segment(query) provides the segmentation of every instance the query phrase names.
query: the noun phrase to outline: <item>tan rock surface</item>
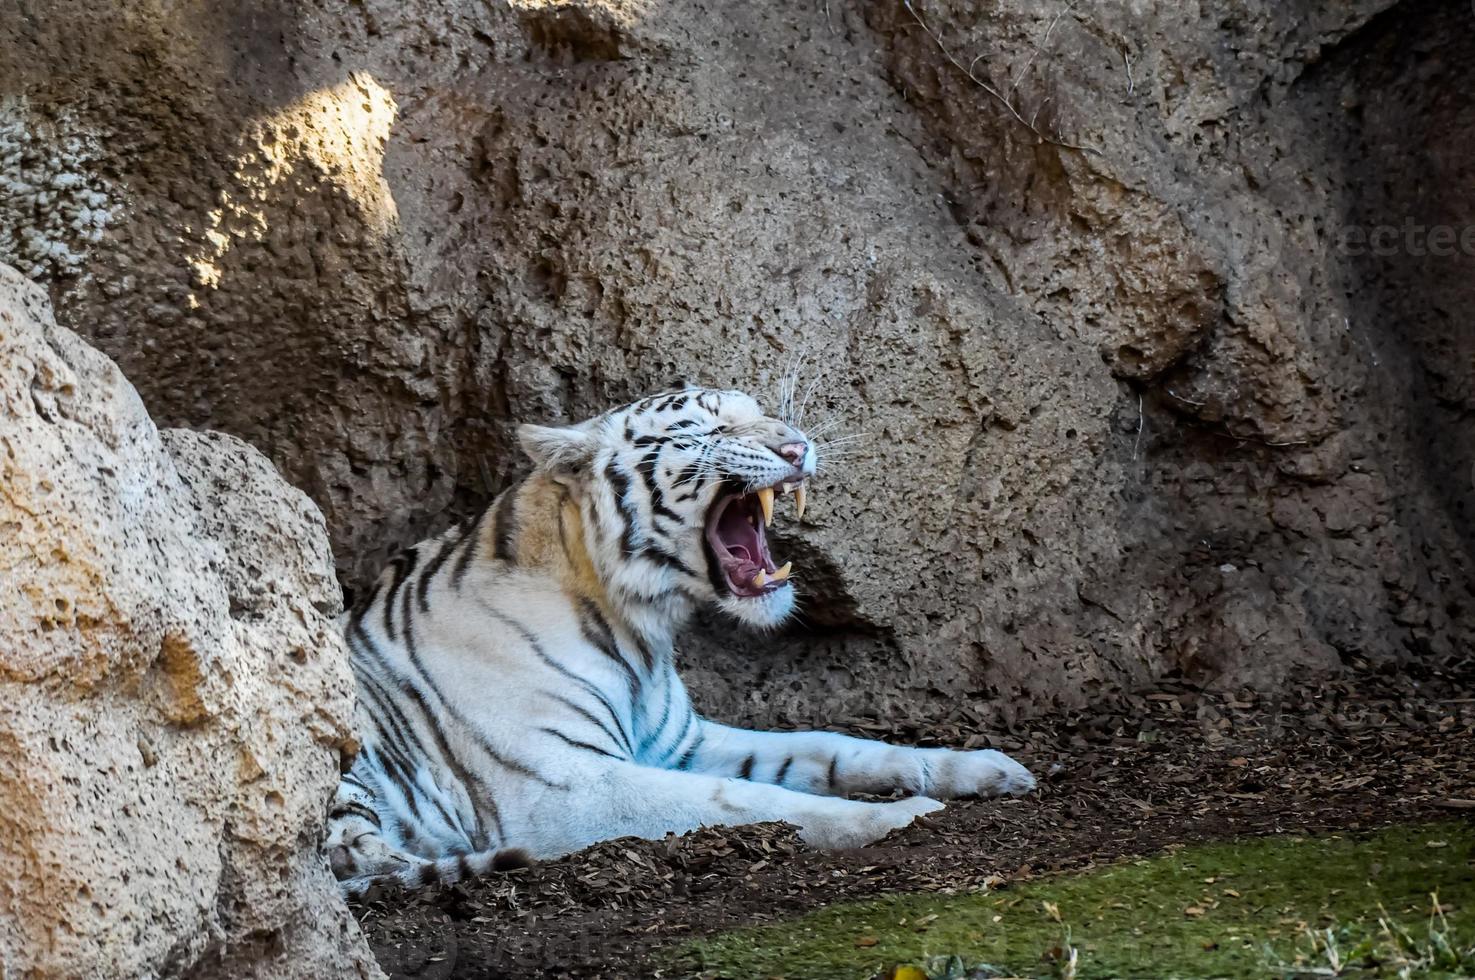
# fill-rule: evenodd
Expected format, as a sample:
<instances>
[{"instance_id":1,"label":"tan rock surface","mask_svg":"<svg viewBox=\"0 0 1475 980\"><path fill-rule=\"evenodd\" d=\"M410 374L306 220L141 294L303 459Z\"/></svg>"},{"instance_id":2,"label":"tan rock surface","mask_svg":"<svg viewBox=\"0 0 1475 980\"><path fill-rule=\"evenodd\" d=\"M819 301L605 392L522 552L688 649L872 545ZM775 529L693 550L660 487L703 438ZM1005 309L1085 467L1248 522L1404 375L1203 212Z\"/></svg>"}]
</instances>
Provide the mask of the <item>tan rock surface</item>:
<instances>
[{"instance_id":1,"label":"tan rock surface","mask_svg":"<svg viewBox=\"0 0 1475 980\"><path fill-rule=\"evenodd\" d=\"M1469 6L1420 1L1044 4L1014 0L711 3L688 0L317 2L239 5L31 2L0 65L0 167L20 190L0 198L0 250L49 287L63 316L122 364L160 420L233 432L260 448L325 510L344 581L355 587L392 552L483 502L522 465L508 435L515 421L582 417L684 375L773 396L793 359L826 371L809 416L854 437L815 492L809 524L779 536L810 593L805 628L766 641L697 639L691 656L699 700L728 720L814 722L863 711L904 718L928 704L997 715L1054 710L1162 677L1274 690L1287 675L1364 663L1399 669L1471 648L1471 339L1455 312L1475 305L1471 258L1349 256L1334 246L1346 225L1472 220L1472 101L1460 71L1475 58Z\"/></svg>"},{"instance_id":2,"label":"tan rock surface","mask_svg":"<svg viewBox=\"0 0 1475 980\"><path fill-rule=\"evenodd\" d=\"M379 975L316 847L342 749L351 746L348 656L332 624L340 601L321 515L257 452L230 435L156 430L136 393L112 362L53 321L43 292L7 265L0 268L0 701L0 974L9 977L258 976L303 977Z\"/></svg>"}]
</instances>

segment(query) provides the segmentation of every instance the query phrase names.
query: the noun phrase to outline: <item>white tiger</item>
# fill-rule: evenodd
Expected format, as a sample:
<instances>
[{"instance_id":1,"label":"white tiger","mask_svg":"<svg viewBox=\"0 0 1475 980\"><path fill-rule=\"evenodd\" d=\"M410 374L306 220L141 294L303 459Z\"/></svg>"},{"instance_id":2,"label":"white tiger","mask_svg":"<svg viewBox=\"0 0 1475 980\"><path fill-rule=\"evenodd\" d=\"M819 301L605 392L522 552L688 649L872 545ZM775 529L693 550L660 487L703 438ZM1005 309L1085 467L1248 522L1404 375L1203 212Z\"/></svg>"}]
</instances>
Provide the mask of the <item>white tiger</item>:
<instances>
[{"instance_id":1,"label":"white tiger","mask_svg":"<svg viewBox=\"0 0 1475 980\"><path fill-rule=\"evenodd\" d=\"M766 416L745 393L692 388L654 396L572 427L522 426L518 438L536 466L530 477L502 493L475 521L400 553L344 624L360 694L356 722L362 749L342 779L331 816L327 846L331 866L350 896L380 882L407 886L453 881L628 834L651 839L704 826L787 820L814 847L861 846L942 806L936 798L1028 792L1035 782L1025 768L999 752L908 748L830 733L746 731L699 718L673 665L675 635L700 604L711 603L748 625L771 629L795 607L790 563L776 564L765 537L776 497L791 494L801 516L817 461L810 439L788 422ZM911 795L888 803L853 801L847 794Z\"/></svg>"}]
</instances>

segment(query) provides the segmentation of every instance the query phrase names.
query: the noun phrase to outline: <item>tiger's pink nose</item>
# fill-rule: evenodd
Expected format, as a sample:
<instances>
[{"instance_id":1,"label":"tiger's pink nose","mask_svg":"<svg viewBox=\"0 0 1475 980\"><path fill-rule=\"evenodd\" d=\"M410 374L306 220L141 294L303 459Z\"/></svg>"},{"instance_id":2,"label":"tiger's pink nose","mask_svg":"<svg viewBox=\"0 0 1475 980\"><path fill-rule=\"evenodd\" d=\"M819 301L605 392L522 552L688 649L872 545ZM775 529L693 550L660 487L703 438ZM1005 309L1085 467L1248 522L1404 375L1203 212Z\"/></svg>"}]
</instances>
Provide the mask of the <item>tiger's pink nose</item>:
<instances>
[{"instance_id":1,"label":"tiger's pink nose","mask_svg":"<svg viewBox=\"0 0 1475 980\"><path fill-rule=\"evenodd\" d=\"M779 456L797 467L801 467L808 450L808 443L801 441L784 443L776 451Z\"/></svg>"}]
</instances>

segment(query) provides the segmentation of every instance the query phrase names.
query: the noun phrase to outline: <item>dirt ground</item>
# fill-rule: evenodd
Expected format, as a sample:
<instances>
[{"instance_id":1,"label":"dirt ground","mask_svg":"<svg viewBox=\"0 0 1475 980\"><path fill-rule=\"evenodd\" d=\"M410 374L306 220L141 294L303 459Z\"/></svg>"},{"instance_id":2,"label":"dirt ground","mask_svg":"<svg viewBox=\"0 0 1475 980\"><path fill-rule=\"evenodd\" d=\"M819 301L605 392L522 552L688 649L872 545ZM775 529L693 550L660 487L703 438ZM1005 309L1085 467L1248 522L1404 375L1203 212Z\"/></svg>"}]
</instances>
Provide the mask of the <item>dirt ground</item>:
<instances>
[{"instance_id":1,"label":"dirt ground","mask_svg":"<svg viewBox=\"0 0 1475 980\"><path fill-rule=\"evenodd\" d=\"M1408 821L1475 817L1475 672L1468 666L1422 676L1373 676L1301 689L1281 703L1170 688L1130 698L1095 713L988 737L972 731L967 720L865 721L845 729L858 734L940 744L993 745L1016 753L1042 777L1040 790L1019 801L962 801L869 849L824 853L805 850L783 824L705 831L662 842L615 840L558 862L455 888L377 897L356 909L382 967L395 978L510 977L650 977L683 975L652 956L693 936L793 916L832 902L896 891L952 892L1006 884L1055 871L1076 870L1169 846L1239 835L1370 828Z\"/></svg>"}]
</instances>

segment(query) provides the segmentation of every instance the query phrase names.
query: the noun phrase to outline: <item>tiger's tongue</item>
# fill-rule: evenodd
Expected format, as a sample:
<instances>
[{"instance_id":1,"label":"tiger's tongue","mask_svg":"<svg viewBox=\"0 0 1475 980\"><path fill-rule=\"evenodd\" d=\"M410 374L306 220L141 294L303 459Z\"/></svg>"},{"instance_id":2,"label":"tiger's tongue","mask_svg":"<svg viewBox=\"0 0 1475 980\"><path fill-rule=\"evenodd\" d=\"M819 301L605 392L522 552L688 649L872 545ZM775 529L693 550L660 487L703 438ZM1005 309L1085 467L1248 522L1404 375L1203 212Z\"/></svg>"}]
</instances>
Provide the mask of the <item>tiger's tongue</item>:
<instances>
[{"instance_id":1,"label":"tiger's tongue","mask_svg":"<svg viewBox=\"0 0 1475 980\"><path fill-rule=\"evenodd\" d=\"M745 584L760 570L773 571L775 567L768 552L764 531L746 500L736 500L724 509L716 529L718 539L730 554L730 558L722 563L730 578Z\"/></svg>"}]
</instances>

